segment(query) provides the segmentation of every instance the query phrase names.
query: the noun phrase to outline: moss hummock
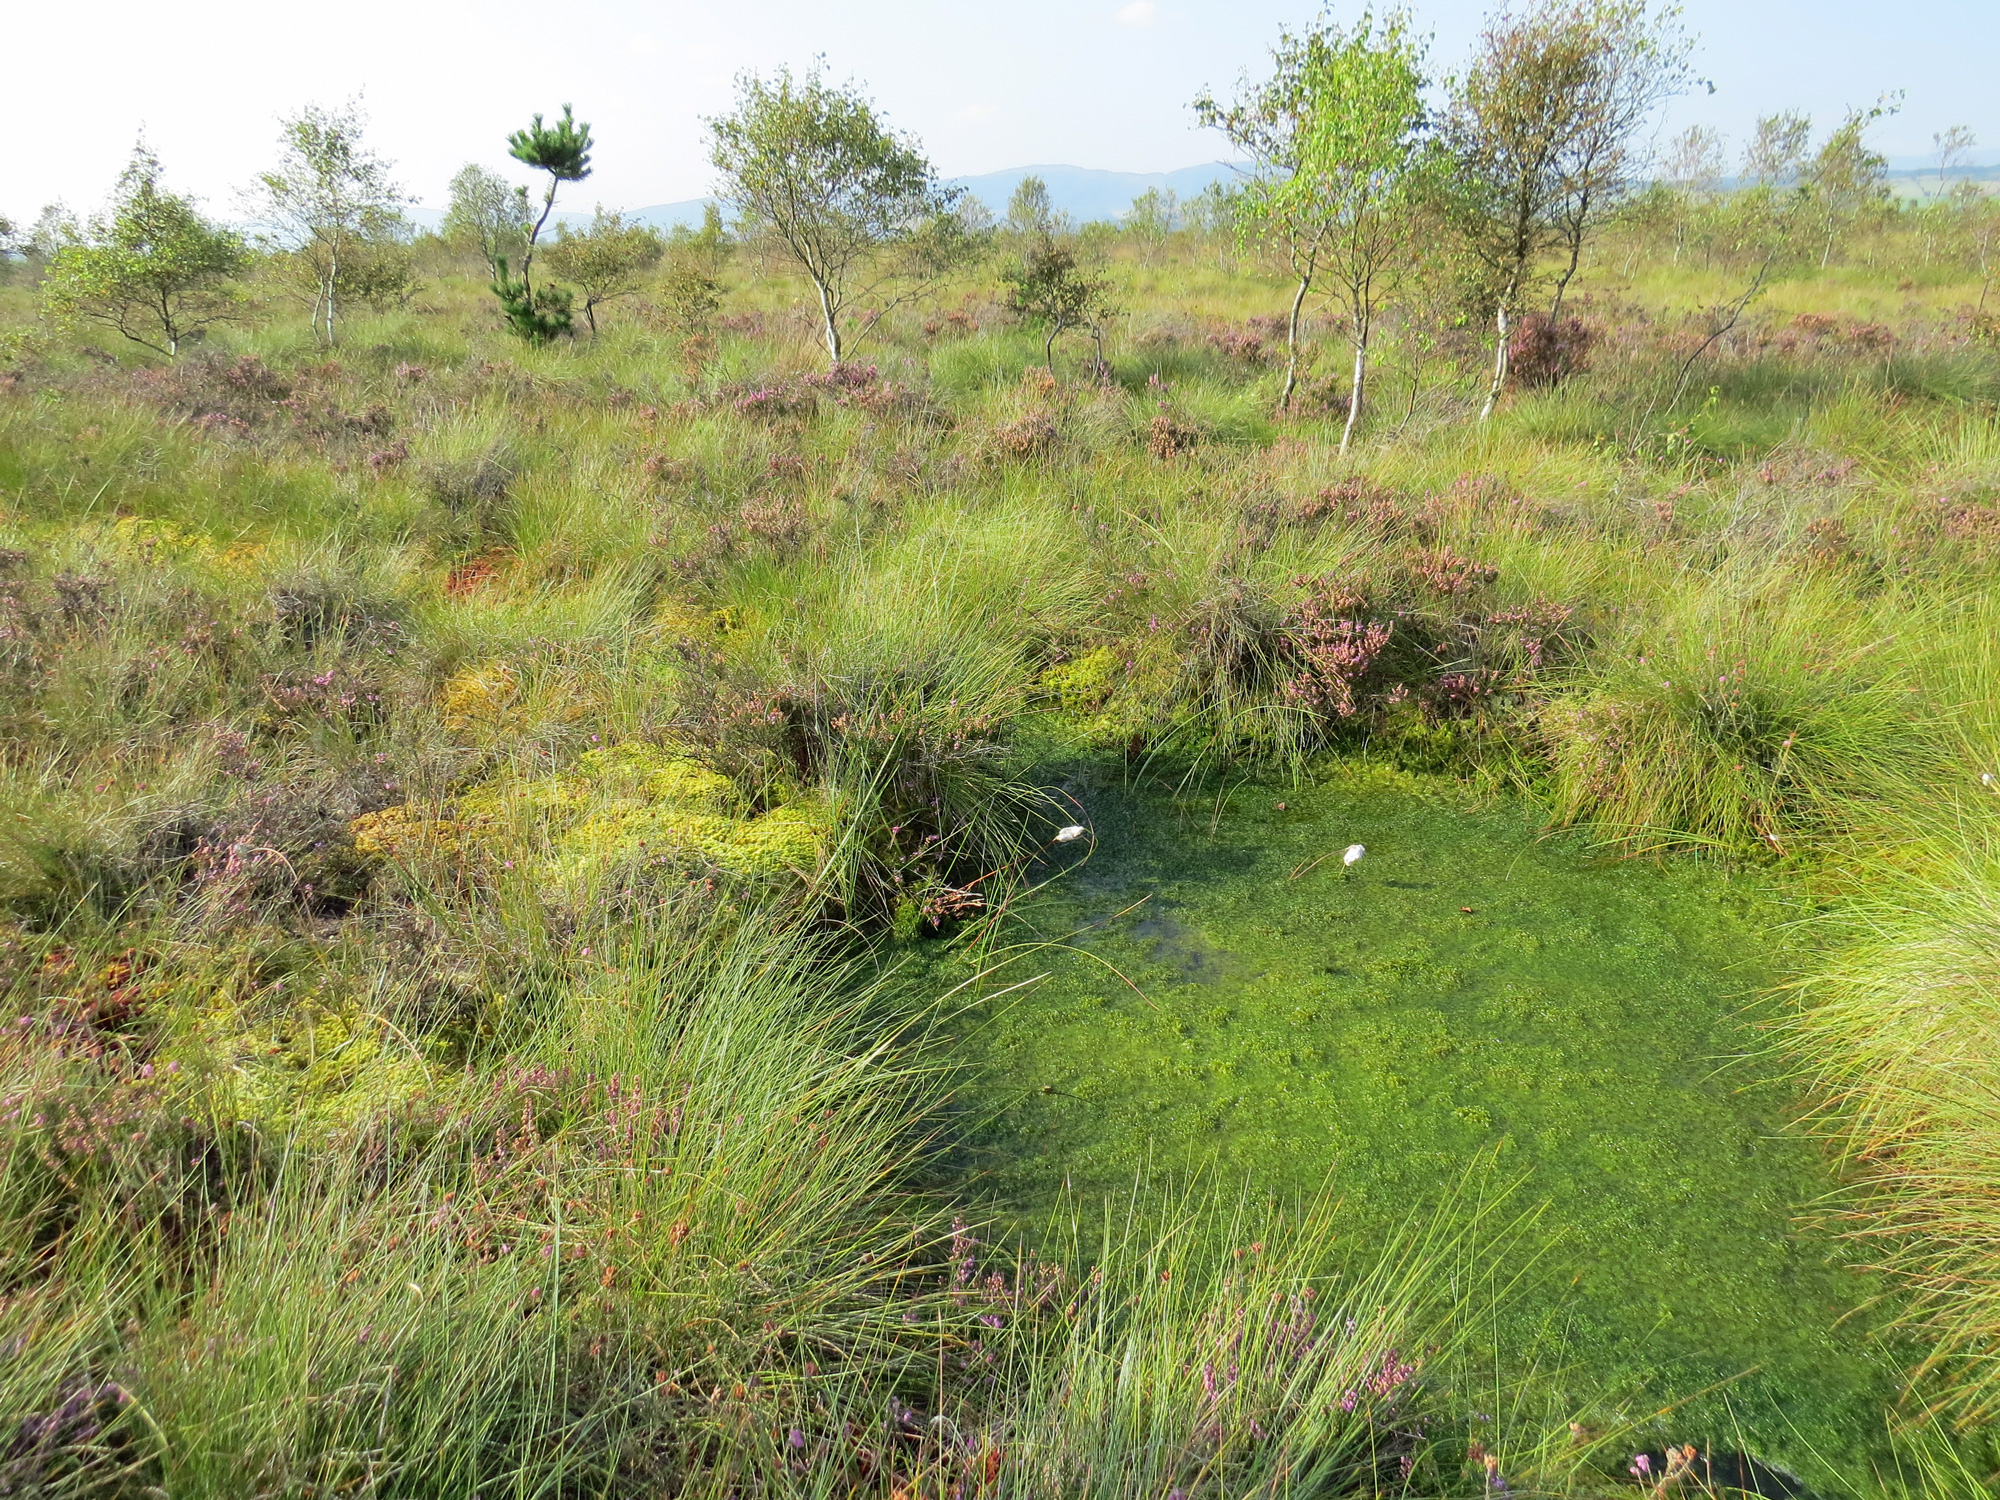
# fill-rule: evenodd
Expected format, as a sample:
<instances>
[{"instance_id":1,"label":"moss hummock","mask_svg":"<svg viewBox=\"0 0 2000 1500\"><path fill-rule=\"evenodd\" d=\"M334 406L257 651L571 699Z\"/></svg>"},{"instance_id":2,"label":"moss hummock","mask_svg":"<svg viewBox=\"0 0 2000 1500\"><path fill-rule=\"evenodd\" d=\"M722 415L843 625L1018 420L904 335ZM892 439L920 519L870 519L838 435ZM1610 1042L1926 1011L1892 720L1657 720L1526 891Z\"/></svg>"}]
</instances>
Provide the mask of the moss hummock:
<instances>
[{"instance_id":1,"label":"moss hummock","mask_svg":"<svg viewBox=\"0 0 2000 1500\"><path fill-rule=\"evenodd\" d=\"M822 805L806 797L759 812L745 809L733 781L687 753L634 741L585 751L569 771L551 776L502 779L477 786L456 798L442 817L405 805L366 815L351 825L357 848L366 854L404 859L425 851L450 855L507 850L506 858L520 858L523 838L547 849L541 860L549 877L571 882L631 864L702 867L742 878L810 878L831 841L833 818Z\"/></svg>"}]
</instances>

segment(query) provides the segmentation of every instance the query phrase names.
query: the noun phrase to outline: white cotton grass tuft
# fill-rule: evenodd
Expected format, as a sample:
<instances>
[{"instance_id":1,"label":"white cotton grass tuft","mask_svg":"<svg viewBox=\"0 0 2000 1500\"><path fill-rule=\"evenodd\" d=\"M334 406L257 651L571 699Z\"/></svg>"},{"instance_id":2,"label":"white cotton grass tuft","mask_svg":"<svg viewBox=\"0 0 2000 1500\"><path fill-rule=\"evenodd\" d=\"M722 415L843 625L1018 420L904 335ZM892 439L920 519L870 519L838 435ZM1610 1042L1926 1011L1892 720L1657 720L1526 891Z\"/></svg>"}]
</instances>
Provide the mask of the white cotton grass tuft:
<instances>
[{"instance_id":1,"label":"white cotton grass tuft","mask_svg":"<svg viewBox=\"0 0 2000 1500\"><path fill-rule=\"evenodd\" d=\"M1367 851L1364 845L1357 843L1347 847L1342 856L1342 863L1344 867L1351 867L1360 861L1365 855Z\"/></svg>"},{"instance_id":2,"label":"white cotton grass tuft","mask_svg":"<svg viewBox=\"0 0 2000 1500\"><path fill-rule=\"evenodd\" d=\"M1061 843L1071 842L1083 836L1087 829L1082 825L1069 825L1060 829L1054 836L1054 842Z\"/></svg>"}]
</instances>

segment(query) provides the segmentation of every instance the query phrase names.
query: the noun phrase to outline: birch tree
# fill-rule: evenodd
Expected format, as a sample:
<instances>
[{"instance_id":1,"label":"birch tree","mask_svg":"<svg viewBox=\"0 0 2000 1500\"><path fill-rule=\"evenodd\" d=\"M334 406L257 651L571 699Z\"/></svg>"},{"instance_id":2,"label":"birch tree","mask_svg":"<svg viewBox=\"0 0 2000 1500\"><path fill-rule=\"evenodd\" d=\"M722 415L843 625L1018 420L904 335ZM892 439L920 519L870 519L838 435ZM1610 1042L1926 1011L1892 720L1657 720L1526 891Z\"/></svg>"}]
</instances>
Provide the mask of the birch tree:
<instances>
[{"instance_id":1,"label":"birch tree","mask_svg":"<svg viewBox=\"0 0 2000 1500\"><path fill-rule=\"evenodd\" d=\"M475 163L467 163L450 181L447 207L441 227L442 236L453 245L476 254L482 266L491 267L495 260L513 257L525 248L527 234L535 216L528 203L527 188L510 184L496 174Z\"/></svg>"},{"instance_id":2,"label":"birch tree","mask_svg":"<svg viewBox=\"0 0 2000 1500\"><path fill-rule=\"evenodd\" d=\"M362 142L364 119L356 102L332 110L311 106L282 122L280 164L259 178L253 204L273 233L269 238L304 271L310 288L311 321L315 335L335 344L341 304L363 274L372 251L396 239L406 224L400 211L407 200L390 178L390 165Z\"/></svg>"},{"instance_id":3,"label":"birch tree","mask_svg":"<svg viewBox=\"0 0 2000 1500\"><path fill-rule=\"evenodd\" d=\"M1234 101L1225 107L1206 89L1192 103L1201 124L1221 131L1249 161L1251 168L1242 190L1236 222L1239 235L1281 261L1289 271L1294 286L1287 317L1287 362L1278 408L1289 411L1297 387L1301 323L1305 303L1319 275L1331 225L1315 195L1316 180L1298 176L1311 117L1315 79L1326 52L1326 28L1296 34L1282 28L1272 52L1273 72L1259 83L1244 77Z\"/></svg>"},{"instance_id":4,"label":"birch tree","mask_svg":"<svg viewBox=\"0 0 2000 1500\"><path fill-rule=\"evenodd\" d=\"M647 225L626 221L621 214L598 207L588 228L577 232L563 225L546 255L551 269L581 290L586 320L593 336L597 333L594 308L637 291L645 274L660 263L665 247L658 233Z\"/></svg>"},{"instance_id":5,"label":"birch tree","mask_svg":"<svg viewBox=\"0 0 2000 1500\"><path fill-rule=\"evenodd\" d=\"M1589 65L1575 102L1576 116L1570 142L1558 159L1563 191L1556 210L1563 257L1549 314L1552 323L1560 318L1565 294L1580 266L1585 244L1609 213L1631 193L1648 161L1639 141L1641 129L1663 102L1689 86L1691 39L1680 28L1676 8L1653 14L1643 0L1593 0L1569 7L1565 24L1580 31Z\"/></svg>"},{"instance_id":6,"label":"birch tree","mask_svg":"<svg viewBox=\"0 0 2000 1500\"><path fill-rule=\"evenodd\" d=\"M87 231L68 231L47 265L44 288L50 312L59 324L90 320L113 329L132 342L172 358L210 326L234 314L237 304L225 285L246 262L245 246L236 234L205 219L191 200L162 189L159 158L140 144L121 175L109 215L95 220Z\"/></svg>"},{"instance_id":7,"label":"birch tree","mask_svg":"<svg viewBox=\"0 0 2000 1500\"><path fill-rule=\"evenodd\" d=\"M749 72L739 77L736 111L710 121L711 160L721 177L721 194L735 207L742 223L773 241L810 281L819 304L824 344L831 364L839 364L849 345L848 313L858 301L871 309L857 333L866 333L890 307L922 292L959 261L967 239L955 209L960 193L942 187L916 139L891 131L857 85L831 85L815 70L800 80L783 68L769 81Z\"/></svg>"},{"instance_id":8,"label":"birch tree","mask_svg":"<svg viewBox=\"0 0 2000 1500\"><path fill-rule=\"evenodd\" d=\"M1055 342L1065 330L1086 325L1110 312L1109 285L1101 267L1080 257L1075 238L1044 228L1033 235L1016 264L1003 271L1003 281L1008 288L1006 306L1024 322L1045 326L1045 365L1054 373L1053 352Z\"/></svg>"},{"instance_id":9,"label":"birch tree","mask_svg":"<svg viewBox=\"0 0 2000 1500\"><path fill-rule=\"evenodd\" d=\"M1811 117L1794 110L1758 118L1743 158L1742 175L1751 186L1778 188L1795 182L1806 158L1811 132Z\"/></svg>"},{"instance_id":10,"label":"birch tree","mask_svg":"<svg viewBox=\"0 0 2000 1500\"><path fill-rule=\"evenodd\" d=\"M1506 383L1513 318L1548 254L1565 251L1550 317L1560 316L1562 296L1580 263L1583 244L1632 179L1635 133L1656 104L1685 81L1688 46L1671 8L1654 18L1641 0L1541 0L1524 14L1503 13L1483 31L1466 74L1455 80L1443 132L1457 171L1457 199L1473 253L1486 270L1496 329L1495 365L1480 418L1489 418Z\"/></svg>"},{"instance_id":11,"label":"birch tree","mask_svg":"<svg viewBox=\"0 0 2000 1500\"><path fill-rule=\"evenodd\" d=\"M1828 266L1840 232L1890 200L1886 158L1869 146L1865 135L1878 119L1895 112L1901 100L1892 97L1869 109L1850 108L1804 168L1801 179L1820 220L1822 242L1820 268Z\"/></svg>"},{"instance_id":12,"label":"birch tree","mask_svg":"<svg viewBox=\"0 0 2000 1500\"><path fill-rule=\"evenodd\" d=\"M1432 159L1428 150L1421 49L1404 14L1393 11L1378 24L1367 12L1349 31L1323 27L1309 79L1310 107L1296 174L1278 195L1297 194L1303 212L1315 212L1326 220L1325 263L1348 320L1353 350L1352 377L1340 451L1347 452L1364 408L1370 347L1378 306L1408 263L1418 218L1414 198Z\"/></svg>"}]
</instances>

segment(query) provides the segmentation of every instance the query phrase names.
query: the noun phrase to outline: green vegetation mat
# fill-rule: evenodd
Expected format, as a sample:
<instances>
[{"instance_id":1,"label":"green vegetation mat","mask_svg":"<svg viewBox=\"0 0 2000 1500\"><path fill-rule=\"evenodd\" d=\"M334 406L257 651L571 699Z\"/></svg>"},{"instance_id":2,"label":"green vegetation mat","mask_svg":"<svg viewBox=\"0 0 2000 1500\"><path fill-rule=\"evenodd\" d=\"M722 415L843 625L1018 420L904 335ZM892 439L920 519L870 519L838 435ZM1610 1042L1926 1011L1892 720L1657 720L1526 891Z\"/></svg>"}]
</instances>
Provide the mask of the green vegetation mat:
<instances>
[{"instance_id":1,"label":"green vegetation mat","mask_svg":"<svg viewBox=\"0 0 2000 1500\"><path fill-rule=\"evenodd\" d=\"M1507 1190L1521 1208L1545 1205L1528 1238L1547 1246L1504 1299L1492 1333L1503 1359L1554 1369L1581 1411L1674 1406L1661 1437L1748 1449L1810 1476L1878 1460L1895 1370L1855 1311L1875 1287L1839 1263L1834 1240L1797 1222L1834 1183L1815 1146L1785 1127L1788 1098L1741 1059L1760 1044L1758 991L1772 979L1775 908L1751 885L1695 868L1596 857L1576 837L1539 837L1530 809L1385 771L1342 771L1312 787L1239 787L1219 804L1081 787L1097 845L1028 907L1027 924L1056 945L1017 950L992 984L1047 977L970 1010L964 1043L974 1069L964 1169L1026 1225L1063 1199L1113 1193L1147 1171L1213 1168L1273 1193L1313 1193L1330 1180L1356 1251L1384 1242L1414 1211ZM1357 841L1369 852L1349 871L1340 854Z\"/></svg>"}]
</instances>

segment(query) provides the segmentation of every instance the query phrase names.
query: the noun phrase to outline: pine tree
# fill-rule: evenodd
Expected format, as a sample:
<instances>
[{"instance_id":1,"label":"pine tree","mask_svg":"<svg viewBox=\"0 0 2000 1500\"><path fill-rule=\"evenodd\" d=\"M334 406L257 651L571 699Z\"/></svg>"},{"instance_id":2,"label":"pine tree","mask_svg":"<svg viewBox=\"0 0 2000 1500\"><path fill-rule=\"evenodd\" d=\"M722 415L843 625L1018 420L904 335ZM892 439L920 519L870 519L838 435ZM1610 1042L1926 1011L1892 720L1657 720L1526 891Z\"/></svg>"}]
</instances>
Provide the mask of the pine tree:
<instances>
[{"instance_id":1,"label":"pine tree","mask_svg":"<svg viewBox=\"0 0 2000 1500\"><path fill-rule=\"evenodd\" d=\"M493 289L512 331L532 344L540 344L572 331L571 294L557 287L532 285L532 266L540 234L550 218L560 183L581 181L590 174L591 137L588 124L573 121L572 107L565 103L560 121L547 127L538 112L529 127L509 137L510 154L527 166L550 174L541 213L527 232L518 280L514 277L505 255L495 256Z\"/></svg>"}]
</instances>

